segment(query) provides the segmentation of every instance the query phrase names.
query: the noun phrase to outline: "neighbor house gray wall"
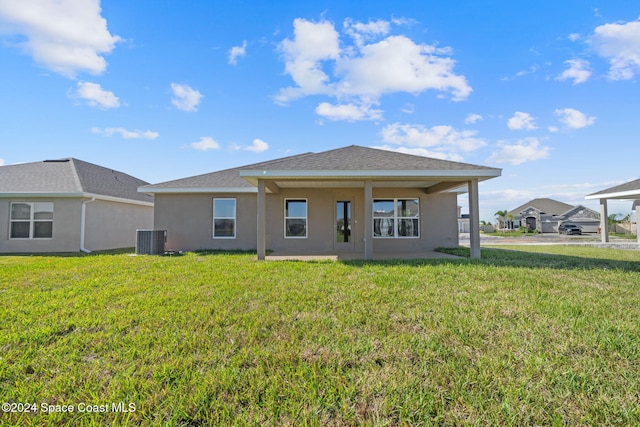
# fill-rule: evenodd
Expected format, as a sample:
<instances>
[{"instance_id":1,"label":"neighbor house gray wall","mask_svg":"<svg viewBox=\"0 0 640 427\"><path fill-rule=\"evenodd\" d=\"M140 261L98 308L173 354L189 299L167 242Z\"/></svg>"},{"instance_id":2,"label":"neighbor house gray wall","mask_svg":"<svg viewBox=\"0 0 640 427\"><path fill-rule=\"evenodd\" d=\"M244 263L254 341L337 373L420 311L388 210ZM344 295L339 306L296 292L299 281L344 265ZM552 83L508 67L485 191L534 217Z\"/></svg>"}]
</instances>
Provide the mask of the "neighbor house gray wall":
<instances>
[{"instance_id":1,"label":"neighbor house gray wall","mask_svg":"<svg viewBox=\"0 0 640 427\"><path fill-rule=\"evenodd\" d=\"M0 253L40 253L63 252L79 252L81 248L81 214L83 201L88 201L88 198L4 198L0 199L0 220L3 224L0 228ZM143 228L151 228L153 224L153 206L98 200L86 204L85 242L84 247L91 251L135 247L136 229ZM53 229L52 238L38 239L10 239L10 206L12 202L54 202Z\"/></svg>"},{"instance_id":2,"label":"neighbor house gray wall","mask_svg":"<svg viewBox=\"0 0 640 427\"><path fill-rule=\"evenodd\" d=\"M2 224L0 228L0 253L74 252L79 251L80 243L80 228L81 200L74 198L2 198L0 202L0 220ZM52 238L38 239L10 239L10 206L12 202L54 202L53 229Z\"/></svg>"},{"instance_id":3,"label":"neighbor house gray wall","mask_svg":"<svg viewBox=\"0 0 640 427\"><path fill-rule=\"evenodd\" d=\"M96 200L86 204L85 248L91 251L125 248L133 248L136 244L136 229L151 229L153 225L153 206L142 205L100 200Z\"/></svg>"}]
</instances>

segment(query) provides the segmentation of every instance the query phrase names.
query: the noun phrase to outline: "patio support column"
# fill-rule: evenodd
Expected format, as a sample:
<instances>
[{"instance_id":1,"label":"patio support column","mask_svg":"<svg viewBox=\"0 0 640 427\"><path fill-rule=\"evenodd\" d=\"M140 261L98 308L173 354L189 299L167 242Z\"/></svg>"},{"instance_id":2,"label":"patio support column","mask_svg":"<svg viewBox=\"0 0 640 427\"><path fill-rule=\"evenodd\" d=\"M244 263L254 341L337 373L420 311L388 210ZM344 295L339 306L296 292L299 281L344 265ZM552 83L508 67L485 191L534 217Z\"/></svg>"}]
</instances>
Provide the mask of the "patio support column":
<instances>
[{"instance_id":1,"label":"patio support column","mask_svg":"<svg viewBox=\"0 0 640 427\"><path fill-rule=\"evenodd\" d=\"M266 255L266 197L265 182L259 179L258 182L257 209L257 256L258 260L264 260Z\"/></svg>"},{"instance_id":2,"label":"patio support column","mask_svg":"<svg viewBox=\"0 0 640 427\"><path fill-rule=\"evenodd\" d=\"M601 243L605 243L609 242L608 217L608 213L607 198L602 198L604 199L600 199L600 225Z\"/></svg>"},{"instance_id":3,"label":"patio support column","mask_svg":"<svg viewBox=\"0 0 640 427\"><path fill-rule=\"evenodd\" d=\"M369 260L373 259L373 205L372 182L371 180L365 180L364 195L364 256L365 260Z\"/></svg>"},{"instance_id":4,"label":"patio support column","mask_svg":"<svg viewBox=\"0 0 640 427\"><path fill-rule=\"evenodd\" d=\"M632 207L632 211L635 211L636 225L636 231L638 247L640 248L640 227L638 227L638 219L640 215L640 199L638 200L634 200ZM632 228L631 225L631 221L630 223L630 233Z\"/></svg>"},{"instance_id":5,"label":"patio support column","mask_svg":"<svg viewBox=\"0 0 640 427\"><path fill-rule=\"evenodd\" d=\"M470 257L478 259L481 257L480 244L479 215L478 181L477 179L468 181L469 209L470 242Z\"/></svg>"}]
</instances>

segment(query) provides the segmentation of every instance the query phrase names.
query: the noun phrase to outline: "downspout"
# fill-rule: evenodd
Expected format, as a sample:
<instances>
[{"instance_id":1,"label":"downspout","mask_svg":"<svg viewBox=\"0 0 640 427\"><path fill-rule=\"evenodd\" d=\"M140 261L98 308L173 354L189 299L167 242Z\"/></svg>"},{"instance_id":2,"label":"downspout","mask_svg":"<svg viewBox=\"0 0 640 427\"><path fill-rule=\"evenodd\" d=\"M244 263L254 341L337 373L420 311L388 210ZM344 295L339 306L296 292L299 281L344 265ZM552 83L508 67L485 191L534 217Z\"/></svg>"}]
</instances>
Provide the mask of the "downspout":
<instances>
[{"instance_id":1,"label":"downspout","mask_svg":"<svg viewBox=\"0 0 640 427\"><path fill-rule=\"evenodd\" d=\"M87 204L95 201L95 197L91 197L90 199L82 202L81 209L80 237L80 251L86 253L90 253L91 251L85 248L84 243L85 245L85 238L86 216L86 206Z\"/></svg>"}]
</instances>

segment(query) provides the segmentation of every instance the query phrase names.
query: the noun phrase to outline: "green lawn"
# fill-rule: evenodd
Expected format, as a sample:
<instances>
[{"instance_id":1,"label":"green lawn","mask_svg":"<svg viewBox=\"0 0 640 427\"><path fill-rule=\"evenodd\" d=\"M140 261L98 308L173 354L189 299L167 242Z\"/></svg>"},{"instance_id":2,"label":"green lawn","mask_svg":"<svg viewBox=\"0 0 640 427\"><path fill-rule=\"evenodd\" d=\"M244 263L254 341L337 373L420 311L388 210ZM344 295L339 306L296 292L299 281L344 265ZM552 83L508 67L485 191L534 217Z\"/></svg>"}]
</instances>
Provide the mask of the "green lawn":
<instances>
[{"instance_id":1,"label":"green lawn","mask_svg":"<svg viewBox=\"0 0 640 427\"><path fill-rule=\"evenodd\" d=\"M0 402L35 405L36 414L0 413L0 425L32 426L121 425L195 426L222 425L640 425L640 251L568 247L511 247L507 250L483 249L483 259L368 262L257 262L253 253L218 254L192 253L175 257L115 255L67 256L0 256ZM69 404L74 412L59 413L43 412L62 409Z\"/></svg>"}]
</instances>

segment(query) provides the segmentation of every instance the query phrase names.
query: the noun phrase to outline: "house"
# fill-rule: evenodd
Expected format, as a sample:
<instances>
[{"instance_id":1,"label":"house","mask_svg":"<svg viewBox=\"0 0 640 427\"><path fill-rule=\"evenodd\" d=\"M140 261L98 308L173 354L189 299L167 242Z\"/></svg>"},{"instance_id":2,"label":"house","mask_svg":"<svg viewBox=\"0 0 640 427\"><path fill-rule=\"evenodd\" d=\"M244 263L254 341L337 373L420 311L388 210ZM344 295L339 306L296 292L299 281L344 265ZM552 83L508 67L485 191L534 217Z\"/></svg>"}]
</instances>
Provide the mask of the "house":
<instances>
[{"instance_id":1,"label":"house","mask_svg":"<svg viewBox=\"0 0 640 427\"><path fill-rule=\"evenodd\" d=\"M530 230L536 230L543 233L554 232L558 232L558 227L563 223L574 223L581 227L583 232L597 232L600 219L598 213L581 205L574 206L548 198L536 198L508 212L508 216L507 225L514 229L521 227L526 227Z\"/></svg>"},{"instance_id":2,"label":"house","mask_svg":"<svg viewBox=\"0 0 640 427\"><path fill-rule=\"evenodd\" d=\"M0 253L86 252L135 246L136 228L151 228L153 221L153 196L137 192L137 188L148 183L121 172L72 158L66 159L0 166L0 220L5 223L0 229Z\"/></svg>"},{"instance_id":3,"label":"house","mask_svg":"<svg viewBox=\"0 0 640 427\"><path fill-rule=\"evenodd\" d=\"M633 201L632 210L635 211L635 218L639 217L638 216L637 208L640 204L640 179L639 179L596 192L586 196L585 198L589 200L599 200L600 204L601 238L602 242L609 242L608 226L607 222L608 218L608 207L607 203L608 199L627 200ZM636 220L636 233L638 236L638 242L640 245L640 232L637 231L637 218Z\"/></svg>"},{"instance_id":4,"label":"house","mask_svg":"<svg viewBox=\"0 0 640 427\"><path fill-rule=\"evenodd\" d=\"M501 175L500 169L454 162L358 146L350 146L318 153L307 153L142 187L138 191L155 195L154 228L167 230L167 248L172 250L231 249L257 250L259 259L264 259L267 249L278 253L323 254L354 253L371 260L375 253L422 253L440 247L454 247L458 246L457 209L457 193L469 191L472 224L478 224L478 182ZM477 226L471 230L472 256L479 257L479 232Z\"/></svg>"},{"instance_id":5,"label":"house","mask_svg":"<svg viewBox=\"0 0 640 427\"><path fill-rule=\"evenodd\" d=\"M462 208L459 205L457 208L458 230L459 233L469 233L470 229L469 214L462 214L461 211Z\"/></svg>"}]
</instances>

